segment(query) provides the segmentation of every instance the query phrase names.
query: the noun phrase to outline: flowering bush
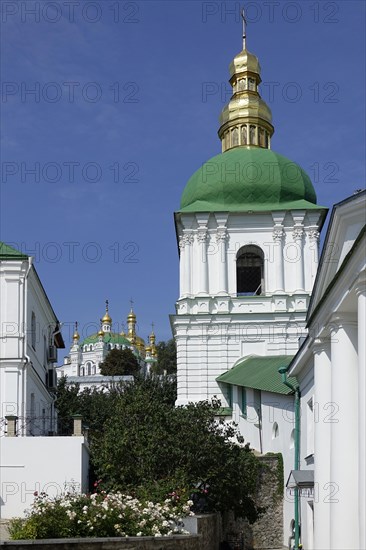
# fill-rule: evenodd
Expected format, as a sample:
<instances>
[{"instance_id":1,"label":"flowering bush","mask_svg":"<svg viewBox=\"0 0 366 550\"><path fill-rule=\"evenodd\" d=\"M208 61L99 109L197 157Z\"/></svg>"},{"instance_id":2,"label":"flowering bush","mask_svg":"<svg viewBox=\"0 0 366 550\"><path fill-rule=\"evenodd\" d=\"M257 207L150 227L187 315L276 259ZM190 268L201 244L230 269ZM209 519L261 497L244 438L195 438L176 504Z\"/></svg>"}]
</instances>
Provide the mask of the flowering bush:
<instances>
[{"instance_id":1,"label":"flowering bush","mask_svg":"<svg viewBox=\"0 0 366 550\"><path fill-rule=\"evenodd\" d=\"M181 518L188 515L195 515L191 511L192 501L179 503L172 497L168 498L162 503L155 503L145 500L140 500L129 495L118 492L108 494L102 491L91 495L77 494L67 494L52 498L44 493L37 495L25 519L17 519L12 521L10 525L10 535L13 540L30 539L85 537L169 536L175 534L190 534L183 529L184 525Z\"/></svg>"}]
</instances>

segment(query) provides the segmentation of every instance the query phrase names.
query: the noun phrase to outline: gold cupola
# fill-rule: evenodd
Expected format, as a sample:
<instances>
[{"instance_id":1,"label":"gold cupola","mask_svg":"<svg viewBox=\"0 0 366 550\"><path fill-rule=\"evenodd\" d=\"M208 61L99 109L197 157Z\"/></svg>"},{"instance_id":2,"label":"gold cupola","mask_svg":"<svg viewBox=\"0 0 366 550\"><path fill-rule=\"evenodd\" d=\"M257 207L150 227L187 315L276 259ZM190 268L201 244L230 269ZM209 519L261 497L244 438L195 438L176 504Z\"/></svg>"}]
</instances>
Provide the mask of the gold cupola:
<instances>
[{"instance_id":1,"label":"gold cupola","mask_svg":"<svg viewBox=\"0 0 366 550\"><path fill-rule=\"evenodd\" d=\"M78 332L78 323L76 320L74 329L73 340L74 344L77 344L80 338L80 336Z\"/></svg>"},{"instance_id":2,"label":"gold cupola","mask_svg":"<svg viewBox=\"0 0 366 550\"><path fill-rule=\"evenodd\" d=\"M229 102L223 109L220 116L220 126L218 134L222 144L222 153L235 147L246 146L252 146L270 149L270 141L274 131L272 123L272 114L270 109L260 96L258 89L261 79L261 70L258 58L246 49L246 27L244 14L242 14L243 20L243 49L234 59L229 66L230 76L230 84L233 89L233 94Z\"/></svg>"},{"instance_id":3,"label":"gold cupola","mask_svg":"<svg viewBox=\"0 0 366 550\"><path fill-rule=\"evenodd\" d=\"M101 328L103 331L104 332L109 332L111 331L112 319L109 314L109 303L107 299L106 302L106 309L105 314L101 320Z\"/></svg>"},{"instance_id":4,"label":"gold cupola","mask_svg":"<svg viewBox=\"0 0 366 550\"><path fill-rule=\"evenodd\" d=\"M128 327L127 338L131 341L132 345L136 343L136 316L133 310L133 302L131 299L131 309L127 317L127 329Z\"/></svg>"}]
</instances>

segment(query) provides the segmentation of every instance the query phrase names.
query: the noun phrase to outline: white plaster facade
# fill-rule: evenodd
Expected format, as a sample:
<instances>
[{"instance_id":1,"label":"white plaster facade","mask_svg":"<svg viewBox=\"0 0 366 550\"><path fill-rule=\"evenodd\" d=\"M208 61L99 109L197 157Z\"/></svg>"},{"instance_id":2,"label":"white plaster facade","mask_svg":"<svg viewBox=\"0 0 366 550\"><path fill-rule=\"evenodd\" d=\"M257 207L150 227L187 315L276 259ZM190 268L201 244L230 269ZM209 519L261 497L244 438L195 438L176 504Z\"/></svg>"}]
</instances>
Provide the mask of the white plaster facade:
<instances>
[{"instance_id":1,"label":"white plaster facade","mask_svg":"<svg viewBox=\"0 0 366 550\"><path fill-rule=\"evenodd\" d=\"M18 416L18 435L47 435L49 431L54 432L56 424L53 393L56 384L54 366L57 356L57 347L64 347L57 319L36 272L32 265L31 258L15 256L7 259L1 256L0 273L0 315L1 319L0 354L0 395L1 411L0 436L4 435L6 421L5 416Z\"/></svg>"},{"instance_id":2,"label":"white plaster facade","mask_svg":"<svg viewBox=\"0 0 366 550\"><path fill-rule=\"evenodd\" d=\"M366 350L365 345L366 323L366 241L365 234L366 212L366 191L354 195L334 207L325 242L308 315L309 335L290 366L290 374L296 376L300 384L301 398L301 469L314 469L314 496L301 499L301 531L304 548L320 550L366 549L365 525L366 511L366 464L365 460L366 418L365 401L366 379ZM311 398L313 402L311 413L309 405Z\"/></svg>"},{"instance_id":3,"label":"white plaster facade","mask_svg":"<svg viewBox=\"0 0 366 550\"><path fill-rule=\"evenodd\" d=\"M305 335L305 317L318 263L318 246L319 226L322 221L322 209L318 211L268 212L251 214L245 213L178 214L176 220L177 234L180 245L180 295L172 321L173 329L177 345L178 369L178 405L209 398L218 395L227 407L227 396L221 394L216 378L234 365L239 358L252 354L261 355L291 355L297 352L299 338ZM262 292L258 295L238 295L236 269L238 251L245 246L254 244L262 250L264 261Z\"/></svg>"},{"instance_id":4,"label":"white plaster facade","mask_svg":"<svg viewBox=\"0 0 366 550\"><path fill-rule=\"evenodd\" d=\"M23 515L25 509L29 508L34 499L34 492L45 492L50 496L56 496L66 492L88 492L88 474L89 452L84 436L64 437L56 437L38 437L32 438L10 437L2 438L0 447L1 479L0 512L1 520Z\"/></svg>"},{"instance_id":5,"label":"white plaster facade","mask_svg":"<svg viewBox=\"0 0 366 550\"><path fill-rule=\"evenodd\" d=\"M88 463L89 451L84 437L48 437L57 431L57 414L55 408L56 376L54 366L57 359L57 348L64 347L59 328L59 323L30 258L19 253L14 249L0 242L0 411L0 519L21 516L32 500L34 491L47 487L50 494L54 494L55 486L61 491L67 483L73 483L77 490L87 490Z\"/></svg>"},{"instance_id":6,"label":"white plaster facade","mask_svg":"<svg viewBox=\"0 0 366 550\"><path fill-rule=\"evenodd\" d=\"M172 321L173 332L177 343L177 377L178 391L177 406L218 396L224 407L229 408L227 419L236 421L245 440L259 453L282 452L285 472L294 467L294 409L293 396L247 388L247 419L241 412L240 386L233 386L232 395L227 394L228 386L221 385L215 380L236 364L239 359L253 354L261 356L278 355L296 355L300 339L306 335L305 319L318 264L318 238L324 215L324 209L309 211L303 210L254 213L218 213L176 214L176 226L180 249L180 295ZM263 272L261 293L257 295L238 295L236 265L239 250L248 245L257 245L263 252ZM284 544L288 544L292 531L294 512L293 497L287 496L284 503Z\"/></svg>"}]
</instances>

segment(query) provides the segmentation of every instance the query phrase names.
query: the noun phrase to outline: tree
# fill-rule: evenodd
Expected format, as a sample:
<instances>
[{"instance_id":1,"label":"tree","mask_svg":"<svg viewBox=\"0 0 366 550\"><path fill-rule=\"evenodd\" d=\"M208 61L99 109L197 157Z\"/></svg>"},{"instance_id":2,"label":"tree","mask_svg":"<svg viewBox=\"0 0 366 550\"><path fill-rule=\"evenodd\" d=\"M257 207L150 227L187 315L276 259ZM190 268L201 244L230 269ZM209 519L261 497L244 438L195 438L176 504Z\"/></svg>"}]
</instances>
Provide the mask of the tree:
<instances>
[{"instance_id":1,"label":"tree","mask_svg":"<svg viewBox=\"0 0 366 550\"><path fill-rule=\"evenodd\" d=\"M121 349L114 349L109 352L104 361L100 365L100 371L102 375L109 376L128 375L132 375L136 376L139 371L139 365L137 360L133 352L129 348Z\"/></svg>"},{"instance_id":2,"label":"tree","mask_svg":"<svg viewBox=\"0 0 366 550\"><path fill-rule=\"evenodd\" d=\"M247 445L243 446L243 441L234 424L216 420L220 401L192 403L185 407L175 407L172 397L172 383L166 379L150 377L130 383L119 396L112 414L104 425L103 430L92 446L92 459L98 476L107 490L133 491L137 496L148 495L152 498L165 499L169 493L176 492L188 497L195 491L199 493L200 508L207 510L234 510L236 514L247 518L251 521L256 520L256 509L250 494L254 494L258 472L258 461Z\"/></svg>"},{"instance_id":3,"label":"tree","mask_svg":"<svg viewBox=\"0 0 366 550\"><path fill-rule=\"evenodd\" d=\"M158 343L156 347L157 349L158 359L156 367L152 370L156 373L163 375L164 371L168 374L172 374L176 373L177 369L177 356L175 340L171 339L166 342L163 341Z\"/></svg>"}]
</instances>

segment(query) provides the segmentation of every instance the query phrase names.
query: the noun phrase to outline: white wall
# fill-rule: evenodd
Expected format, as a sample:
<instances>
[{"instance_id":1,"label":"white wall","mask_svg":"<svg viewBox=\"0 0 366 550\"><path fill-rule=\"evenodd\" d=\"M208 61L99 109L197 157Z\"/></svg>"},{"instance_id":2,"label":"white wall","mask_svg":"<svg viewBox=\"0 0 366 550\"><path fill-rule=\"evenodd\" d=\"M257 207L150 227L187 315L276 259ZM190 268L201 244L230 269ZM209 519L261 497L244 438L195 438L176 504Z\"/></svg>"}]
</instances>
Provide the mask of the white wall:
<instances>
[{"instance_id":1,"label":"white wall","mask_svg":"<svg viewBox=\"0 0 366 550\"><path fill-rule=\"evenodd\" d=\"M84 437L70 436L72 437L2 437L0 448L0 519L24 515L24 510L30 506L34 499L34 491L45 492L51 496L55 496L75 487L78 492L88 492L88 461L89 453L87 444Z\"/></svg>"}]
</instances>

